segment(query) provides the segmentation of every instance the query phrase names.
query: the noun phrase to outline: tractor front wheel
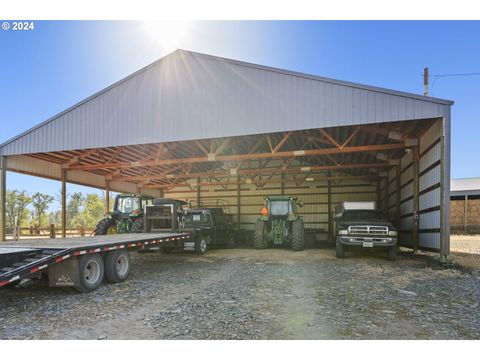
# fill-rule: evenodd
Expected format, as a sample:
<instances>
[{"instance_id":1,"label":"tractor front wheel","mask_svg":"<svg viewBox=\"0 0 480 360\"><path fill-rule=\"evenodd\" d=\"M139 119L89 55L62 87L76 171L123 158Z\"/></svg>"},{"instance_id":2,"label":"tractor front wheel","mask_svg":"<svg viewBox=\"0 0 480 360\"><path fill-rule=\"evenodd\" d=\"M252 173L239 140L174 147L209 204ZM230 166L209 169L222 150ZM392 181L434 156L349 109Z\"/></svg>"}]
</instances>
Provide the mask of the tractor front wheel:
<instances>
[{"instance_id":1,"label":"tractor front wheel","mask_svg":"<svg viewBox=\"0 0 480 360\"><path fill-rule=\"evenodd\" d=\"M97 224L94 235L102 235L113 234L117 233L117 231L116 224L114 220L109 218L104 218Z\"/></svg>"},{"instance_id":2,"label":"tractor front wheel","mask_svg":"<svg viewBox=\"0 0 480 360\"><path fill-rule=\"evenodd\" d=\"M302 219L298 219L294 221L293 220L292 229L292 250L295 251L300 251L304 250L304 234L303 221Z\"/></svg>"},{"instance_id":3,"label":"tractor front wheel","mask_svg":"<svg viewBox=\"0 0 480 360\"><path fill-rule=\"evenodd\" d=\"M267 247L267 240L265 232L266 232L266 222L259 220L258 219L255 225L254 240L254 248L258 250L261 249L266 249Z\"/></svg>"}]
</instances>

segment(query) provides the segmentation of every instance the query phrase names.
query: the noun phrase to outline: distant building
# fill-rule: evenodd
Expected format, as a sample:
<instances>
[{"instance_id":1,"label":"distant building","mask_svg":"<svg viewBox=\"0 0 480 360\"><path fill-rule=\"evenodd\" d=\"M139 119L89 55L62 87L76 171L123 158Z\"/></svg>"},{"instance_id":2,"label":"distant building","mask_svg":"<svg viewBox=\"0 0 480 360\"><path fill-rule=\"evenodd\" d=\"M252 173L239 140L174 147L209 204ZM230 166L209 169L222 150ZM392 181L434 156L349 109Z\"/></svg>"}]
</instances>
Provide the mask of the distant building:
<instances>
[{"instance_id":1,"label":"distant building","mask_svg":"<svg viewBox=\"0 0 480 360\"><path fill-rule=\"evenodd\" d=\"M451 198L451 231L458 233L480 233L480 177L475 178L457 179L451 179L450 200Z\"/></svg>"}]
</instances>

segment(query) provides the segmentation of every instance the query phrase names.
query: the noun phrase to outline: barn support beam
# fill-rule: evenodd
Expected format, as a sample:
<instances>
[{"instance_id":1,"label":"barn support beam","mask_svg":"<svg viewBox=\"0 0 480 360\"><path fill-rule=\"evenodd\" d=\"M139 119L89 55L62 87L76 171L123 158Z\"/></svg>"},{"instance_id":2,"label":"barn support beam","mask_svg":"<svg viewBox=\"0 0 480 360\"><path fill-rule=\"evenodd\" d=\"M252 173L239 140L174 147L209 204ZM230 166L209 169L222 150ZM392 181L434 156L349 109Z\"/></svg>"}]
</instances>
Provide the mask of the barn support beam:
<instances>
[{"instance_id":1,"label":"barn support beam","mask_svg":"<svg viewBox=\"0 0 480 360\"><path fill-rule=\"evenodd\" d=\"M237 195L236 199L237 203L237 229L239 232L240 228L241 212L240 193L241 189L240 184L240 178L241 177L237 176Z\"/></svg>"},{"instance_id":2,"label":"barn support beam","mask_svg":"<svg viewBox=\"0 0 480 360\"><path fill-rule=\"evenodd\" d=\"M401 227L401 197L401 165L399 165L395 167L396 187L396 205L396 209L395 214L396 212L397 231L400 231Z\"/></svg>"},{"instance_id":3,"label":"barn support beam","mask_svg":"<svg viewBox=\"0 0 480 360\"><path fill-rule=\"evenodd\" d=\"M201 192L200 185L200 178L198 178L197 181L197 187L196 196L197 206L200 207L201 205L201 195L200 190Z\"/></svg>"},{"instance_id":4,"label":"barn support beam","mask_svg":"<svg viewBox=\"0 0 480 360\"><path fill-rule=\"evenodd\" d=\"M327 181L327 199L328 225L327 232L328 230L328 238L330 241L334 241L333 227L333 223L331 203L331 181Z\"/></svg>"},{"instance_id":5,"label":"barn support beam","mask_svg":"<svg viewBox=\"0 0 480 360\"><path fill-rule=\"evenodd\" d=\"M445 262L449 254L450 242L450 137L446 134L450 134L450 110L449 108L447 116L442 118L442 131L440 145L441 143L441 167L440 190L440 248L440 261Z\"/></svg>"},{"instance_id":6,"label":"barn support beam","mask_svg":"<svg viewBox=\"0 0 480 360\"><path fill-rule=\"evenodd\" d=\"M105 182L105 212L109 212L110 210L110 182L111 181L107 180Z\"/></svg>"},{"instance_id":7,"label":"barn support beam","mask_svg":"<svg viewBox=\"0 0 480 360\"><path fill-rule=\"evenodd\" d=\"M380 168L392 166L390 162L376 162L376 163L335 165L315 166L304 166L288 167L284 166L274 167L266 167L255 169L235 170L234 175L269 174L281 172L282 173L304 173L318 171L336 170L359 169ZM192 173L182 172L184 173L173 174L165 172L166 173L158 175L136 176L124 176L118 175L108 178L122 181L137 181L160 180L165 180L173 178L171 177L182 178L213 177L229 177L232 175L232 171L213 171L215 172Z\"/></svg>"},{"instance_id":8,"label":"barn support beam","mask_svg":"<svg viewBox=\"0 0 480 360\"><path fill-rule=\"evenodd\" d=\"M62 169L61 172L61 216L62 220L61 224L62 232L62 237L66 237L66 221L67 223L66 214L66 185L67 173L66 169Z\"/></svg>"},{"instance_id":9,"label":"barn support beam","mask_svg":"<svg viewBox=\"0 0 480 360\"><path fill-rule=\"evenodd\" d=\"M6 180L7 158L1 155L0 160L0 241L5 241L6 237Z\"/></svg>"},{"instance_id":10,"label":"barn support beam","mask_svg":"<svg viewBox=\"0 0 480 360\"><path fill-rule=\"evenodd\" d=\"M419 246L419 154L418 147L414 147L412 150L413 159L413 165L412 163L413 169L413 226L412 230L413 250L415 254L418 252Z\"/></svg>"},{"instance_id":11,"label":"barn support beam","mask_svg":"<svg viewBox=\"0 0 480 360\"><path fill-rule=\"evenodd\" d=\"M468 195L465 195L464 204L464 229L465 233L467 233L468 223Z\"/></svg>"},{"instance_id":12,"label":"barn support beam","mask_svg":"<svg viewBox=\"0 0 480 360\"><path fill-rule=\"evenodd\" d=\"M373 145L357 146L340 148L334 147L335 148L312 149L277 152L239 154L229 155L218 155L214 154L207 156L184 158L149 160L127 162L109 163L82 165L74 164L68 167L70 170L90 170L110 168L121 169L140 167L155 166L178 164L185 164L200 163L216 161L238 161L252 159L260 159L283 158L328 155L364 152L368 152L392 150L402 149L407 146L404 142L397 143Z\"/></svg>"}]
</instances>

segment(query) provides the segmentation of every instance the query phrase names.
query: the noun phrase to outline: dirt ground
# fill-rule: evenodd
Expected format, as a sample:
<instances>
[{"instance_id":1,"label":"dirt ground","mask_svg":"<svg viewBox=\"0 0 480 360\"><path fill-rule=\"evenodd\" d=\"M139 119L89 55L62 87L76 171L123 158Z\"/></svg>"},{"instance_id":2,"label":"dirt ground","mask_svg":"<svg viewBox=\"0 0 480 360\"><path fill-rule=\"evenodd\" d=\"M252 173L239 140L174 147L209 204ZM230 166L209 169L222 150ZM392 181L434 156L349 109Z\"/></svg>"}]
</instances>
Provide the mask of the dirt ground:
<instances>
[{"instance_id":1,"label":"dirt ground","mask_svg":"<svg viewBox=\"0 0 480 360\"><path fill-rule=\"evenodd\" d=\"M347 253L347 259L337 260L331 247L296 252L280 249L257 251L251 249L211 250L204 256L189 254L163 255L159 253L133 254L133 271L126 283L105 285L92 293L80 294L68 288L48 288L40 281L27 281L12 289L0 289L0 339L480 339L480 272L451 265L441 265L432 258L402 253L396 262L387 261L383 252Z\"/></svg>"}]
</instances>

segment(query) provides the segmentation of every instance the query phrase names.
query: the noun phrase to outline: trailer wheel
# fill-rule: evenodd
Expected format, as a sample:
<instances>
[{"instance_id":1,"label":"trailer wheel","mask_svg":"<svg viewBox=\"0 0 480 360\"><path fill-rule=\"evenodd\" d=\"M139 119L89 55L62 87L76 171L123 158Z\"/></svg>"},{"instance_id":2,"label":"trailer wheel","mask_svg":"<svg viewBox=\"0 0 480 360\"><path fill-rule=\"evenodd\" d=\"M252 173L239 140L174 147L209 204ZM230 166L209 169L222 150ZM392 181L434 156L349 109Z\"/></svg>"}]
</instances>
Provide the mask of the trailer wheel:
<instances>
[{"instance_id":1,"label":"trailer wheel","mask_svg":"<svg viewBox=\"0 0 480 360\"><path fill-rule=\"evenodd\" d=\"M79 285L74 288L80 292L90 292L98 288L101 284L103 280L104 276L104 264L102 256L98 254L94 254L90 255L85 255L80 257L79 262Z\"/></svg>"},{"instance_id":2,"label":"trailer wheel","mask_svg":"<svg viewBox=\"0 0 480 360\"><path fill-rule=\"evenodd\" d=\"M387 255L388 259L392 261L396 260L397 251L396 246L392 246L392 247L387 248Z\"/></svg>"},{"instance_id":3,"label":"trailer wheel","mask_svg":"<svg viewBox=\"0 0 480 360\"><path fill-rule=\"evenodd\" d=\"M258 219L255 225L254 240L254 248L258 250L261 249L266 249L267 247L267 241L265 231L266 233L266 222L263 221Z\"/></svg>"},{"instance_id":4,"label":"trailer wheel","mask_svg":"<svg viewBox=\"0 0 480 360\"><path fill-rule=\"evenodd\" d=\"M345 256L345 249L343 245L339 242L337 240L336 245L336 257L339 258L344 258Z\"/></svg>"},{"instance_id":5,"label":"trailer wheel","mask_svg":"<svg viewBox=\"0 0 480 360\"><path fill-rule=\"evenodd\" d=\"M131 262L130 257L128 251L124 250L118 250L109 253L106 255L105 266L105 275L108 281L112 283L117 283L125 281L128 277L130 273L131 267Z\"/></svg>"},{"instance_id":6,"label":"trailer wheel","mask_svg":"<svg viewBox=\"0 0 480 360\"><path fill-rule=\"evenodd\" d=\"M203 255L206 253L207 249L208 240L208 236L202 236L197 239L195 239L195 253L198 254Z\"/></svg>"},{"instance_id":7,"label":"trailer wheel","mask_svg":"<svg viewBox=\"0 0 480 360\"><path fill-rule=\"evenodd\" d=\"M304 250L304 234L303 221L302 219L298 219L294 221L293 220L292 229L292 250L295 251L300 251Z\"/></svg>"},{"instance_id":8,"label":"trailer wheel","mask_svg":"<svg viewBox=\"0 0 480 360\"><path fill-rule=\"evenodd\" d=\"M117 229L115 221L113 219L105 218L104 218L97 224L94 235L100 235L115 234L117 233Z\"/></svg>"}]
</instances>

